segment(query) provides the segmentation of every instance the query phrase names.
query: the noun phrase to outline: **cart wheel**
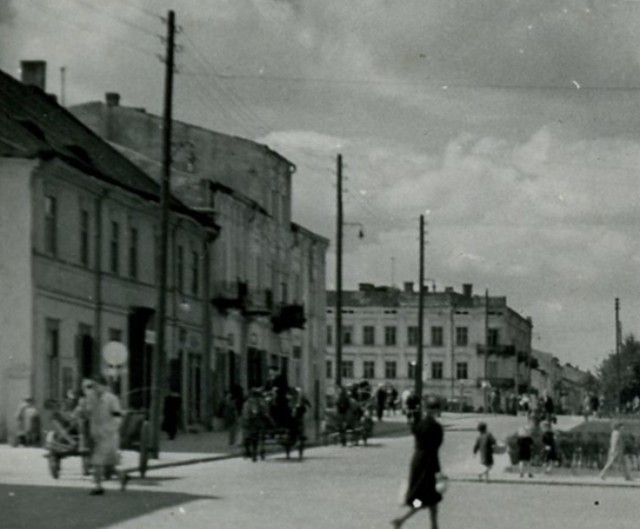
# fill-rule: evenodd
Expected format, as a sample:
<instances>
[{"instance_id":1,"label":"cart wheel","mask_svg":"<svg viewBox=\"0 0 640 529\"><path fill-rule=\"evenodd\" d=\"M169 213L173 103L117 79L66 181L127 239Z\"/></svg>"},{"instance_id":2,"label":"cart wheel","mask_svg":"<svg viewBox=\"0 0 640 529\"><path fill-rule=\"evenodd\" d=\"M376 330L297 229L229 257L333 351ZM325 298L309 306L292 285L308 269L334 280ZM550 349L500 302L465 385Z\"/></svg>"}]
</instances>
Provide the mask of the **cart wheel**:
<instances>
[{"instance_id":1,"label":"cart wheel","mask_svg":"<svg viewBox=\"0 0 640 529\"><path fill-rule=\"evenodd\" d=\"M140 438L139 466L139 470L141 478L145 477L148 466L149 453L149 449L150 429L148 421L144 421L141 429Z\"/></svg>"},{"instance_id":2,"label":"cart wheel","mask_svg":"<svg viewBox=\"0 0 640 529\"><path fill-rule=\"evenodd\" d=\"M60 463L60 459L56 456L52 454L49 454L48 459L49 464L49 468L51 475L55 479L59 479L60 467L61 467Z\"/></svg>"}]
</instances>

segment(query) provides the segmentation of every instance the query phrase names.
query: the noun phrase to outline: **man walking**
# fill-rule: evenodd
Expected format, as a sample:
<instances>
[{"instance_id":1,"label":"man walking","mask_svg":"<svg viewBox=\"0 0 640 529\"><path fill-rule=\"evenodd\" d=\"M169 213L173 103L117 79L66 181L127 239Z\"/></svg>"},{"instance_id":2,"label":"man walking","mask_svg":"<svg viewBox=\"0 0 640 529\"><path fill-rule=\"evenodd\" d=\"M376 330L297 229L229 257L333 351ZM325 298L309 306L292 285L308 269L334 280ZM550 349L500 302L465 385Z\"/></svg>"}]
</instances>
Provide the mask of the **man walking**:
<instances>
[{"instance_id":1,"label":"man walking","mask_svg":"<svg viewBox=\"0 0 640 529\"><path fill-rule=\"evenodd\" d=\"M91 449L91 460L95 485L90 494L95 495L101 495L105 492L102 486L106 468L115 469L119 462L119 451L120 438L119 431L121 422L122 412L118 397L108 390L106 379L99 374L91 379L85 379L82 386L85 397L80 405L80 413L89 421L89 433Z\"/></svg>"},{"instance_id":2,"label":"man walking","mask_svg":"<svg viewBox=\"0 0 640 529\"><path fill-rule=\"evenodd\" d=\"M622 430L625 424L619 422L614 425L610 440L610 444L607 462L606 463L600 474L600 478L604 480L607 473L616 460L619 460L622 466L624 476L627 481L632 481L624 452L624 448L622 434Z\"/></svg>"}]
</instances>

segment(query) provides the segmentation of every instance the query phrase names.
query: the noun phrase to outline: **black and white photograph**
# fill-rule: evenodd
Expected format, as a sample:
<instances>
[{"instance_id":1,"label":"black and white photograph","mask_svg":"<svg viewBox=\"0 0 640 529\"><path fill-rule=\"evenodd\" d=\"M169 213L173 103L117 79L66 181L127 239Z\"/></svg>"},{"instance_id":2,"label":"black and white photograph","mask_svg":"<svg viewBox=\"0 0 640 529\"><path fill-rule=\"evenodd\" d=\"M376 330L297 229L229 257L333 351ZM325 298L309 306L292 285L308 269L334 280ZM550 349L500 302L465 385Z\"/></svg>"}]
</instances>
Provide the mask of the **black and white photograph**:
<instances>
[{"instance_id":1,"label":"black and white photograph","mask_svg":"<svg viewBox=\"0 0 640 529\"><path fill-rule=\"evenodd\" d=\"M0 528L5 529L482 529L569 529L636 528L640 482L640 0L0 0Z\"/></svg>"}]
</instances>

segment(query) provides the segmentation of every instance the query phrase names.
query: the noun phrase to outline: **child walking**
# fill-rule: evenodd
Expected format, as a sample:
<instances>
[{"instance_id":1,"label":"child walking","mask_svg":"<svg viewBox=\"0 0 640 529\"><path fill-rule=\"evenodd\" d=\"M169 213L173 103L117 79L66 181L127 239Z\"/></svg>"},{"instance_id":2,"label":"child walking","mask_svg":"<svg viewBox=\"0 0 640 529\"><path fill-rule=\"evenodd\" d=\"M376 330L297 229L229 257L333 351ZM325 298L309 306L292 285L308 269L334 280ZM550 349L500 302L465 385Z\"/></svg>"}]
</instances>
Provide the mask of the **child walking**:
<instances>
[{"instance_id":1,"label":"child walking","mask_svg":"<svg viewBox=\"0 0 640 529\"><path fill-rule=\"evenodd\" d=\"M555 463L557 462L558 458L555 436L553 431L551 422L546 422L544 425L544 430L542 436L542 442L544 447L546 468L545 469L545 473L550 473Z\"/></svg>"},{"instance_id":2,"label":"child walking","mask_svg":"<svg viewBox=\"0 0 640 529\"><path fill-rule=\"evenodd\" d=\"M479 434L474 446L473 451L474 455L479 452L481 464L485 467L485 470L479 474L479 479L488 482L489 480L489 474L493 466L494 462L493 456L496 443L494 436L488 431L486 423L480 422L477 427Z\"/></svg>"}]
</instances>

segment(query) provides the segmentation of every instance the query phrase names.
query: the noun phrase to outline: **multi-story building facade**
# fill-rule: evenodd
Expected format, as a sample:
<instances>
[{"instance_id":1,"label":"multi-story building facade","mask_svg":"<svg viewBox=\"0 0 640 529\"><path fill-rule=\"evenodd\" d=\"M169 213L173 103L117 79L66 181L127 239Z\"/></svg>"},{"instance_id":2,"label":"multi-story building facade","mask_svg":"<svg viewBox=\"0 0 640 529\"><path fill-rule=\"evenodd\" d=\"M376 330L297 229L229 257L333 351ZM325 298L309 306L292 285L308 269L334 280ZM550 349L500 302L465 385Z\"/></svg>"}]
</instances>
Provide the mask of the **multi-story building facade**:
<instances>
[{"instance_id":1,"label":"multi-story building facade","mask_svg":"<svg viewBox=\"0 0 640 529\"><path fill-rule=\"evenodd\" d=\"M423 353L423 380L425 393L436 395L476 408L483 407L488 390L498 391L505 399L507 395L528 389L531 366L531 321L509 308L505 297L487 297L473 295L472 285L465 285L461 294L449 287L442 292L424 292ZM418 296L411 283L405 283L405 290L361 284L358 291L343 291L342 298L342 379L345 385L367 380L374 385L390 382L400 391L414 387L418 339ZM327 350L326 373L329 386L335 378L335 319L336 292L329 292L327 304Z\"/></svg>"},{"instance_id":2,"label":"multi-story building facade","mask_svg":"<svg viewBox=\"0 0 640 529\"><path fill-rule=\"evenodd\" d=\"M41 410L49 399L59 401L69 390L78 388L82 377L106 371L113 377L114 386L127 407L148 407L154 331L153 317L157 293L156 240L158 236L159 184L89 130L44 92L43 63L23 64L24 84L0 71L0 329L0 438L4 439L15 425L11 419L21 399L32 396ZM193 210L174 198L170 201L171 249L167 295L167 345L171 377L178 383L192 409L199 411L205 406L202 388L208 385L208 374L193 367L205 364L212 321L208 316L209 285L206 279L212 244L219 230L211 215ZM120 342L128 349L128 360L110 370L102 349L108 342Z\"/></svg>"},{"instance_id":3,"label":"multi-story building facade","mask_svg":"<svg viewBox=\"0 0 640 529\"><path fill-rule=\"evenodd\" d=\"M324 406L324 374L320 366L324 365L325 293L325 257L328 243L326 239L292 222L291 213L293 163L263 145L177 121L173 125L175 160L173 171L173 191L190 207L214 215L221 232L211 249L212 323L215 356L212 361L215 401L219 399L224 391L237 384L246 390L264 384L268 366L277 366L287 375L291 384L299 386L310 398L317 415ZM71 108L74 115L151 175L159 173L161 119L142 110L121 105L119 95L110 93L104 102L93 102Z\"/></svg>"}]
</instances>

